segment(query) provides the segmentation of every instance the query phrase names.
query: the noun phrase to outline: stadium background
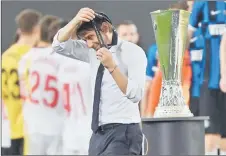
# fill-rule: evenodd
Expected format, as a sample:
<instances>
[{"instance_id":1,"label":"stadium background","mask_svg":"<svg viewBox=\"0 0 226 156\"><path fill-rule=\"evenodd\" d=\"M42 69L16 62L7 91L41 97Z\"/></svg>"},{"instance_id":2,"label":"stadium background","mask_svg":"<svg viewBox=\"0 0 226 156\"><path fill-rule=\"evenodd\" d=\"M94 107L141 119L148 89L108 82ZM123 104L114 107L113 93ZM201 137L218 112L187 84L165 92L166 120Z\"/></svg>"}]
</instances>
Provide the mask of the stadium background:
<instances>
[{"instance_id":1,"label":"stadium background","mask_svg":"<svg viewBox=\"0 0 226 156\"><path fill-rule=\"evenodd\" d=\"M36 9L40 11L44 14L50 14L54 15L70 20L74 16L75 16L78 10L83 7L89 7L95 10L102 11L108 14L112 20L114 25L118 24L124 20L132 20L137 26L141 39L141 45L144 49L146 51L151 44L155 42L153 30L151 20L149 13L156 10L168 8L171 3L176 1L116 1L2 1L2 12L1 16L2 20L2 36L2 47L1 51L3 52L9 47L13 40L13 36L15 35L16 29L15 20L15 16L22 10L27 8Z\"/></svg>"}]
</instances>

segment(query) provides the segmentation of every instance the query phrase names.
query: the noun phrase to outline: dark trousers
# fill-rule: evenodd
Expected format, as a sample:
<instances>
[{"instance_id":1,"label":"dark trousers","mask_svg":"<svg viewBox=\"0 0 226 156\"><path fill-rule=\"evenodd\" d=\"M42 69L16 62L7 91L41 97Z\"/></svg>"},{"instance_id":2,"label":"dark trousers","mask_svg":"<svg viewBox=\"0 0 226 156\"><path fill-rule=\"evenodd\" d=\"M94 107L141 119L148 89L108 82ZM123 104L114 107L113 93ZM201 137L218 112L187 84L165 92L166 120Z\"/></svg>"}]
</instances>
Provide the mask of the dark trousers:
<instances>
[{"instance_id":1,"label":"dark trousers","mask_svg":"<svg viewBox=\"0 0 226 156\"><path fill-rule=\"evenodd\" d=\"M101 126L97 132L98 133L93 133L92 136L90 140L89 151L89 155L107 155L105 156L112 155L140 155L142 147L142 141L143 135L140 128L139 124L106 124L108 125Z\"/></svg>"},{"instance_id":2,"label":"dark trousers","mask_svg":"<svg viewBox=\"0 0 226 156\"><path fill-rule=\"evenodd\" d=\"M24 139L22 138L18 139L12 139L11 142L11 147L9 148L1 148L1 154L4 155L23 155L23 151Z\"/></svg>"},{"instance_id":3,"label":"dark trousers","mask_svg":"<svg viewBox=\"0 0 226 156\"><path fill-rule=\"evenodd\" d=\"M219 89L211 89L208 87L208 83L209 82L205 81L202 86L201 90L200 103L200 115L203 116L209 116L210 118L206 128L206 133L209 134L220 134L222 138L226 138L226 112L226 93L224 93Z\"/></svg>"},{"instance_id":4,"label":"dark trousers","mask_svg":"<svg viewBox=\"0 0 226 156\"><path fill-rule=\"evenodd\" d=\"M194 116L199 116L200 112L199 114L200 109L199 106L200 108L199 103L199 97L191 97L190 100L190 106L189 104L190 109Z\"/></svg>"},{"instance_id":5,"label":"dark trousers","mask_svg":"<svg viewBox=\"0 0 226 156\"><path fill-rule=\"evenodd\" d=\"M5 148L1 147L1 154L2 156L6 155L10 155L10 148Z\"/></svg>"}]
</instances>

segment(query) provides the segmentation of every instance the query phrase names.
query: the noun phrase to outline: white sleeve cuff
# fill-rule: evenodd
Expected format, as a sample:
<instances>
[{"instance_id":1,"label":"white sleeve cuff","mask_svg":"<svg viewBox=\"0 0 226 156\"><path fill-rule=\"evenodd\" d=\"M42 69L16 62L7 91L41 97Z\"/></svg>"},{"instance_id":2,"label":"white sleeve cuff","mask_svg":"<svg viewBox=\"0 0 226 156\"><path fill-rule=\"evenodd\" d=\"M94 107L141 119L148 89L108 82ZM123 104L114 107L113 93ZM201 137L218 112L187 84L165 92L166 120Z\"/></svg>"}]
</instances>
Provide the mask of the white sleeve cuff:
<instances>
[{"instance_id":1,"label":"white sleeve cuff","mask_svg":"<svg viewBox=\"0 0 226 156\"><path fill-rule=\"evenodd\" d=\"M135 83L130 79L128 79L128 82L126 92L126 97L133 102L136 103L140 101L142 96L142 90L138 87L136 83Z\"/></svg>"},{"instance_id":2,"label":"white sleeve cuff","mask_svg":"<svg viewBox=\"0 0 226 156\"><path fill-rule=\"evenodd\" d=\"M52 45L52 47L56 47L59 46L64 49L66 45L66 42L68 41L61 42L58 40L58 36L60 31L62 30L60 29L56 34L54 37ZM68 39L71 40L71 39L72 38Z\"/></svg>"}]
</instances>

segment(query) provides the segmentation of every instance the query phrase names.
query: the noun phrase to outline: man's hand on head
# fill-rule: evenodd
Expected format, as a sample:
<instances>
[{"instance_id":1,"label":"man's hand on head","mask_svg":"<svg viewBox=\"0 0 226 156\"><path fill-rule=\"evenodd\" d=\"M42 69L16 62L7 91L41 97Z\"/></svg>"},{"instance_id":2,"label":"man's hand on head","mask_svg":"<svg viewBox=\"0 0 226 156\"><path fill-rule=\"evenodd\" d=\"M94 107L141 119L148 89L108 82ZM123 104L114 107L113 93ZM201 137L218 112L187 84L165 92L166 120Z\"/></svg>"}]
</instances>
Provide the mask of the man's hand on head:
<instances>
[{"instance_id":1,"label":"man's hand on head","mask_svg":"<svg viewBox=\"0 0 226 156\"><path fill-rule=\"evenodd\" d=\"M79 10L79 11L72 21L78 26L82 24L84 22L89 22L95 18L95 13L92 9L88 8L83 8Z\"/></svg>"},{"instance_id":2,"label":"man's hand on head","mask_svg":"<svg viewBox=\"0 0 226 156\"><path fill-rule=\"evenodd\" d=\"M95 13L92 9L88 8L83 8L81 9L80 9L76 16L64 27L63 27L59 33L58 38L57 36L58 41L62 42L66 41L70 38L71 38L72 35L75 34L80 25L84 22L88 22L94 19L95 17Z\"/></svg>"},{"instance_id":3,"label":"man's hand on head","mask_svg":"<svg viewBox=\"0 0 226 156\"><path fill-rule=\"evenodd\" d=\"M107 68L111 73L112 69L113 71L116 65L115 61L114 61L111 53L107 48L103 47L99 49L99 51L98 49L96 53L97 59L101 60L99 61L105 66L103 67Z\"/></svg>"}]
</instances>

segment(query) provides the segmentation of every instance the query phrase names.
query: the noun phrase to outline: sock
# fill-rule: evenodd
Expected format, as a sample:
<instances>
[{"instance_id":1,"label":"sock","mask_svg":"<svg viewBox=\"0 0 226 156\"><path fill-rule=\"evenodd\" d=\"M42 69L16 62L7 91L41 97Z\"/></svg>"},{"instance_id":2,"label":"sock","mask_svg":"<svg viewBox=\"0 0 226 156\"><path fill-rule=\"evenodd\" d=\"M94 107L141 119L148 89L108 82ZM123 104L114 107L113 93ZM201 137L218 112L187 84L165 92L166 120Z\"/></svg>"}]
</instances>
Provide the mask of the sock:
<instances>
[{"instance_id":1,"label":"sock","mask_svg":"<svg viewBox=\"0 0 226 156\"><path fill-rule=\"evenodd\" d=\"M209 152L205 152L205 155L218 155L218 149L215 149Z\"/></svg>"},{"instance_id":2,"label":"sock","mask_svg":"<svg viewBox=\"0 0 226 156\"><path fill-rule=\"evenodd\" d=\"M220 155L226 155L226 151L220 150Z\"/></svg>"}]
</instances>

